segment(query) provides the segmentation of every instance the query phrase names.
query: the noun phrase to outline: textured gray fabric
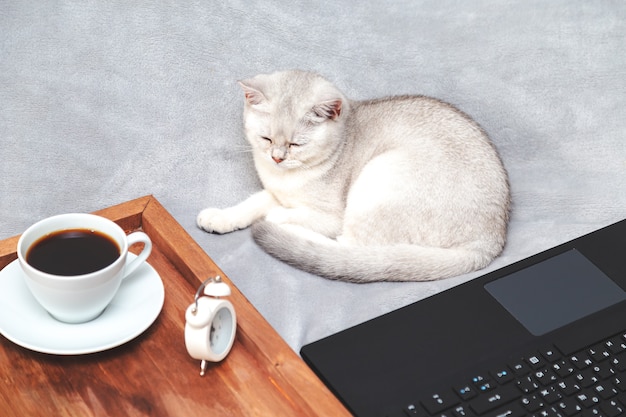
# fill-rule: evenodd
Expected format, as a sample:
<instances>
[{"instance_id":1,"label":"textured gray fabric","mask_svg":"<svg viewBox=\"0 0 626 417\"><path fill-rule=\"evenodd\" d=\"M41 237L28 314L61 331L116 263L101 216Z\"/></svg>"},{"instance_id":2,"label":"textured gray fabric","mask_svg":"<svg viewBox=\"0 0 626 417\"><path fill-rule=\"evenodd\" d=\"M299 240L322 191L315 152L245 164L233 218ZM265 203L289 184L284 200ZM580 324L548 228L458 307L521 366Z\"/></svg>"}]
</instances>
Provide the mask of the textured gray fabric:
<instances>
[{"instance_id":1,"label":"textured gray fabric","mask_svg":"<svg viewBox=\"0 0 626 417\"><path fill-rule=\"evenodd\" d=\"M353 99L412 93L431 95L450 102L473 116L493 138L510 176L514 203L506 251L486 270L492 270L626 217L626 54L626 3L619 1L420 1L302 2L296 1L146 2L118 1L0 1L0 239L16 235L39 218L69 211L91 211L147 194L154 194L217 263L295 350L307 343L476 277L486 271L430 283L385 283L361 285L333 282L298 271L269 257L256 246L246 230L223 236L208 235L195 227L195 216L206 206L224 207L238 202L260 188L241 129L242 94L235 80L274 70L296 68L319 71Z\"/></svg>"}]
</instances>

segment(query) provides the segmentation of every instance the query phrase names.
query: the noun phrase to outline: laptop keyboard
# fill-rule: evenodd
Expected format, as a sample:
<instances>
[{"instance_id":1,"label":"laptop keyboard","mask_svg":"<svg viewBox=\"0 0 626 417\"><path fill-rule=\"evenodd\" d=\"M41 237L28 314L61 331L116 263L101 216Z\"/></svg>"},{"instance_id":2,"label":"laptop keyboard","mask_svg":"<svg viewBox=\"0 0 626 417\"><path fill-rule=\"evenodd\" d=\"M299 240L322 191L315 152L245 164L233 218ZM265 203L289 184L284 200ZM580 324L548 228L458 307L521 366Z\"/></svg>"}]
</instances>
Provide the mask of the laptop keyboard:
<instances>
[{"instance_id":1,"label":"laptop keyboard","mask_svg":"<svg viewBox=\"0 0 626 417\"><path fill-rule=\"evenodd\" d=\"M493 417L515 417L530 416L545 417L558 416L565 417L626 416L626 331L571 355L564 355L553 346L529 354L521 359L474 376L446 390L438 392L409 405L388 417L425 417L429 416L448 417L482 416Z\"/></svg>"}]
</instances>

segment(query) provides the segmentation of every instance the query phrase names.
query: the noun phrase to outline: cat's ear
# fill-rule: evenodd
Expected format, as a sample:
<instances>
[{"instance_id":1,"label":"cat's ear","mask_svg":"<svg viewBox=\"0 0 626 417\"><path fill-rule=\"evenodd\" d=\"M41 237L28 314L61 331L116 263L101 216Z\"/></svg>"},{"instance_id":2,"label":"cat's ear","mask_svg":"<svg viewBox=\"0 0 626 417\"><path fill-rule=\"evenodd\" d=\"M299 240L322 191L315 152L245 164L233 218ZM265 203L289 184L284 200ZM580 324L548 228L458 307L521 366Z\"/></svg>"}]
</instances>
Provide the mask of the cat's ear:
<instances>
[{"instance_id":1,"label":"cat's ear","mask_svg":"<svg viewBox=\"0 0 626 417\"><path fill-rule=\"evenodd\" d=\"M315 114L317 116L324 119L336 120L340 116L342 111L342 107L343 103L341 99L333 99L326 101L322 102L314 106L312 110Z\"/></svg>"},{"instance_id":2,"label":"cat's ear","mask_svg":"<svg viewBox=\"0 0 626 417\"><path fill-rule=\"evenodd\" d=\"M266 98L260 90L252 86L249 80L238 81L238 82L244 92L245 98L248 104L253 105L257 105L262 104L266 102Z\"/></svg>"}]
</instances>

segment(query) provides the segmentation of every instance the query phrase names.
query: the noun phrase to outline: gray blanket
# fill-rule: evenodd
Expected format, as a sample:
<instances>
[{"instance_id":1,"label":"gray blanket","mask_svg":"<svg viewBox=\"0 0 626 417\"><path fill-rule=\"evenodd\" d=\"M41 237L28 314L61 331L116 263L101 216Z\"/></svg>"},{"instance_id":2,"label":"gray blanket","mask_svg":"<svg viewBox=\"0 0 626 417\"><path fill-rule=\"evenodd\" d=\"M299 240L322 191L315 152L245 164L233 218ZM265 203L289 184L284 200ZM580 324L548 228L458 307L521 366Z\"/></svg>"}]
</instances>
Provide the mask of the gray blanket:
<instances>
[{"instance_id":1,"label":"gray blanket","mask_svg":"<svg viewBox=\"0 0 626 417\"><path fill-rule=\"evenodd\" d=\"M153 193L226 273L295 351L312 341L446 289L626 217L626 3L619 1L391 1L387 2L201 1L17 1L0 1L0 239L17 235L37 219L67 211L91 211ZM223 236L208 235L194 225L198 211L208 206L226 207L240 201L260 188L241 130L242 95L236 81L259 73L292 68L315 70L333 81L351 98L362 99L395 94L425 94L449 101L474 117L487 131L498 148L511 178L513 205L508 242L503 255L483 271L436 282L357 284L334 282L300 272L269 257L257 247L246 230Z\"/></svg>"}]
</instances>

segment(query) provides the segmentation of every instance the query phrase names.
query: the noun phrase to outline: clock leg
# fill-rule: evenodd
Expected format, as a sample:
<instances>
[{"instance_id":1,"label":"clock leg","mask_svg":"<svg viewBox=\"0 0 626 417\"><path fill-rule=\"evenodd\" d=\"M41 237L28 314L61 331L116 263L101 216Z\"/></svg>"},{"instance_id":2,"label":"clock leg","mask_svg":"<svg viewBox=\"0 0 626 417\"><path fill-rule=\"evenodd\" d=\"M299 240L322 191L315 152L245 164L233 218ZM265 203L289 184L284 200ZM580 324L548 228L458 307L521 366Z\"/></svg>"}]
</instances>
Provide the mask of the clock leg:
<instances>
[{"instance_id":1,"label":"clock leg","mask_svg":"<svg viewBox=\"0 0 626 417\"><path fill-rule=\"evenodd\" d=\"M200 376L204 376L207 366L207 362L206 360L202 360L201 363L201 367Z\"/></svg>"}]
</instances>

